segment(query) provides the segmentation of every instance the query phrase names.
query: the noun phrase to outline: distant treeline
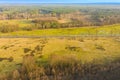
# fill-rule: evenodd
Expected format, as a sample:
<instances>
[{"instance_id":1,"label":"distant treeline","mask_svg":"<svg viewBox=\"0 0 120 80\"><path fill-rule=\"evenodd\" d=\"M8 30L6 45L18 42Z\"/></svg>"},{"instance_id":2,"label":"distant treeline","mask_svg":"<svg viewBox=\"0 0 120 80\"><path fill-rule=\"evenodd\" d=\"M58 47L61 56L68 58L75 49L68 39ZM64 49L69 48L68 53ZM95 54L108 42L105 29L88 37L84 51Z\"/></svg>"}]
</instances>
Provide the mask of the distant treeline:
<instances>
[{"instance_id":1,"label":"distant treeline","mask_svg":"<svg viewBox=\"0 0 120 80\"><path fill-rule=\"evenodd\" d=\"M20 19L24 19L31 20L31 24L32 23L35 25L31 25L27 27L22 28L22 30L28 30L39 29L56 28L62 28L75 27L92 26L100 26L107 25L116 24L120 23L120 8L108 8L113 6L111 6L111 5L105 8L101 6L92 6L88 5L87 7L78 6L72 5L74 6L69 6L65 5L67 6L45 6L47 7L43 6L0 6L0 20L5 20ZM0 25L0 31L3 32L11 32L19 30L19 26L17 24L11 25L13 24L7 24L7 23L3 25ZM64 19L69 20L68 22L64 23L59 23L58 20L62 20ZM55 20L51 19L54 18L55 18ZM46 19L47 18L49 19ZM11 26L13 27L10 27Z\"/></svg>"}]
</instances>

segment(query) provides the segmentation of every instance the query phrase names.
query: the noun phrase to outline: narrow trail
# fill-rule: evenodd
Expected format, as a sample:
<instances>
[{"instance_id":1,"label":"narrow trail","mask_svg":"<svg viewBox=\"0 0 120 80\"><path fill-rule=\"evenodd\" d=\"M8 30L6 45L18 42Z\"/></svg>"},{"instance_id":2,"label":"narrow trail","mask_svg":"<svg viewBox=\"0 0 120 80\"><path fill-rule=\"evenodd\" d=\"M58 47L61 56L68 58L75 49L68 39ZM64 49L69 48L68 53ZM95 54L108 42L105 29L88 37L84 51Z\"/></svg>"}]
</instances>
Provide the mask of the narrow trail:
<instances>
[{"instance_id":1,"label":"narrow trail","mask_svg":"<svg viewBox=\"0 0 120 80\"><path fill-rule=\"evenodd\" d=\"M120 35L61 35L59 36L0 36L0 38L63 38L76 37L89 37L87 38L92 37L108 37L109 38L114 37L112 38L116 37L120 37Z\"/></svg>"}]
</instances>

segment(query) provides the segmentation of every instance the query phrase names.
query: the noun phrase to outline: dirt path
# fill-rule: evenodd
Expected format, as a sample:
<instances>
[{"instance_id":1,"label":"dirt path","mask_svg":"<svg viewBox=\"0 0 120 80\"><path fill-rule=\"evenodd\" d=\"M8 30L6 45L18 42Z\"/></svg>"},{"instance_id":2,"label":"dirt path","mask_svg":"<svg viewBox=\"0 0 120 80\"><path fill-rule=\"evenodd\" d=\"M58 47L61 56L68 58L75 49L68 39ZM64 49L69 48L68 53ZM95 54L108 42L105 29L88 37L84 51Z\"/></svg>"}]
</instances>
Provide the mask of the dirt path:
<instances>
[{"instance_id":1,"label":"dirt path","mask_svg":"<svg viewBox=\"0 0 120 80\"><path fill-rule=\"evenodd\" d=\"M109 37L107 38L112 37L120 37L120 35L96 35L98 36L94 35L64 35L62 36L0 36L0 38L63 38L76 37Z\"/></svg>"}]
</instances>

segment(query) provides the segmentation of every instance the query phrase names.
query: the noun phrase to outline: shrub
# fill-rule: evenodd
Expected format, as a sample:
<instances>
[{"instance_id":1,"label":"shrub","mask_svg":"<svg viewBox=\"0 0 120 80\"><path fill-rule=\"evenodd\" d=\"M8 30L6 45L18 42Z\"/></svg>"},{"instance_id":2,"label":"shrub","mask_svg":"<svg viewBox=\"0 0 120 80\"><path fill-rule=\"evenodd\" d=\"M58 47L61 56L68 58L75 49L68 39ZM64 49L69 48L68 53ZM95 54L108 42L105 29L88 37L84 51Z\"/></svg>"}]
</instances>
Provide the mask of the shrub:
<instances>
[{"instance_id":1,"label":"shrub","mask_svg":"<svg viewBox=\"0 0 120 80\"><path fill-rule=\"evenodd\" d=\"M26 69L27 72L33 72L31 71L35 70L36 66L34 57L29 55L27 56L25 56L23 60L23 68Z\"/></svg>"},{"instance_id":2,"label":"shrub","mask_svg":"<svg viewBox=\"0 0 120 80\"><path fill-rule=\"evenodd\" d=\"M0 61L6 60L8 58L0 58Z\"/></svg>"},{"instance_id":3,"label":"shrub","mask_svg":"<svg viewBox=\"0 0 120 80\"><path fill-rule=\"evenodd\" d=\"M103 51L105 51L105 48L103 46L99 45L94 45L97 47L95 48Z\"/></svg>"},{"instance_id":4,"label":"shrub","mask_svg":"<svg viewBox=\"0 0 120 80\"><path fill-rule=\"evenodd\" d=\"M18 70L14 70L16 71L13 71L13 80L20 80L20 74Z\"/></svg>"},{"instance_id":5,"label":"shrub","mask_svg":"<svg viewBox=\"0 0 120 80\"><path fill-rule=\"evenodd\" d=\"M15 59L13 57L9 57L11 58L8 58L9 62L11 62Z\"/></svg>"},{"instance_id":6,"label":"shrub","mask_svg":"<svg viewBox=\"0 0 120 80\"><path fill-rule=\"evenodd\" d=\"M81 50L81 47L71 46L69 46L69 45L64 48L71 51L77 51Z\"/></svg>"},{"instance_id":7,"label":"shrub","mask_svg":"<svg viewBox=\"0 0 120 80\"><path fill-rule=\"evenodd\" d=\"M0 32L5 33L17 31L19 30L19 28L17 24L3 24L5 25L1 25L0 28Z\"/></svg>"},{"instance_id":8,"label":"shrub","mask_svg":"<svg viewBox=\"0 0 120 80\"><path fill-rule=\"evenodd\" d=\"M27 53L32 50L28 48L24 48L24 53Z\"/></svg>"},{"instance_id":9,"label":"shrub","mask_svg":"<svg viewBox=\"0 0 120 80\"><path fill-rule=\"evenodd\" d=\"M35 50L40 51L41 50L39 45L38 44L35 48Z\"/></svg>"},{"instance_id":10,"label":"shrub","mask_svg":"<svg viewBox=\"0 0 120 80\"><path fill-rule=\"evenodd\" d=\"M32 31L34 29L33 26L25 26L27 27L23 27L22 30L28 31Z\"/></svg>"},{"instance_id":11,"label":"shrub","mask_svg":"<svg viewBox=\"0 0 120 80\"><path fill-rule=\"evenodd\" d=\"M46 65L39 66L37 65L34 57L29 55L24 57L22 65L19 69L12 72L14 74L4 75L0 75L0 80L119 80L120 78L120 67L120 58L106 64L99 64L95 59L93 62L83 63L77 60L76 57L77 56L69 55L63 55L61 56L56 54L50 56L50 59ZM106 62L106 59L105 60Z\"/></svg>"},{"instance_id":12,"label":"shrub","mask_svg":"<svg viewBox=\"0 0 120 80\"><path fill-rule=\"evenodd\" d=\"M14 60L13 57L9 57L11 58L0 58L0 61L7 60L10 62L12 62Z\"/></svg>"},{"instance_id":13,"label":"shrub","mask_svg":"<svg viewBox=\"0 0 120 80\"><path fill-rule=\"evenodd\" d=\"M80 42L84 42L84 39L82 38L79 39Z\"/></svg>"}]
</instances>

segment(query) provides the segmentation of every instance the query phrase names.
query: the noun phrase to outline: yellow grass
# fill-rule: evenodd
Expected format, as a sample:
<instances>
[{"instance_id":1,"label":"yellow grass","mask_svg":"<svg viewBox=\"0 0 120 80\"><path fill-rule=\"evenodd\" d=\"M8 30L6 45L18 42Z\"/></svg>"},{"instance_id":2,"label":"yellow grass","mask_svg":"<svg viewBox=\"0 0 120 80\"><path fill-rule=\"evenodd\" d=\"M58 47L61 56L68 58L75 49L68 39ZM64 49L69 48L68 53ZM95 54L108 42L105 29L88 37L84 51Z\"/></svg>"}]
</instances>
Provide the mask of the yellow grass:
<instances>
[{"instance_id":1,"label":"yellow grass","mask_svg":"<svg viewBox=\"0 0 120 80\"><path fill-rule=\"evenodd\" d=\"M35 47L39 45L39 46L44 45L45 45L42 51L42 54L38 54L41 52L39 51L37 51L34 53L36 60L46 61L49 60L50 56L52 55L56 55L56 56L53 60L57 61L57 59L63 59L63 57L72 58L82 61L83 63L88 62L92 62L92 60L98 60L102 61L100 63L105 60L103 59L109 60L113 60L120 56L120 38L60 38L62 39L57 38L53 38L45 39L41 38L36 39L24 38L16 38L12 39L8 38L1 38L0 41L0 58L6 58L13 57L14 60L11 62L10 62L6 60L0 61L0 73L7 72L14 69L18 67L16 64L22 63L23 57L24 56L28 54L30 54L30 52L26 53L24 53L24 48L29 48L27 49L35 50ZM78 48L79 49L75 50L66 49L67 46ZM95 48L97 47L95 46L102 46L105 50ZM8 47L6 50L5 47ZM39 57L42 55L42 58Z\"/></svg>"}]
</instances>

